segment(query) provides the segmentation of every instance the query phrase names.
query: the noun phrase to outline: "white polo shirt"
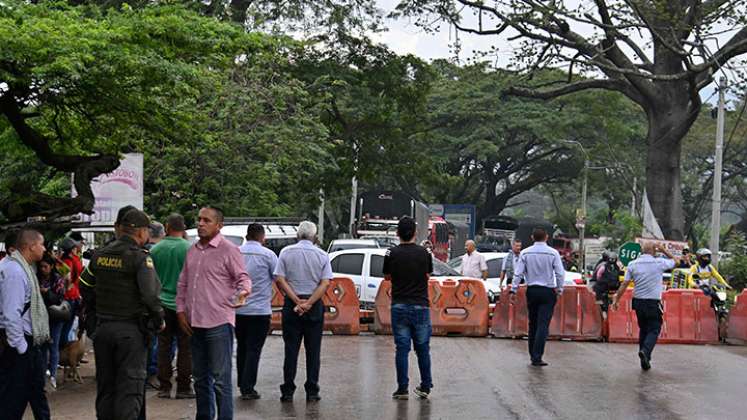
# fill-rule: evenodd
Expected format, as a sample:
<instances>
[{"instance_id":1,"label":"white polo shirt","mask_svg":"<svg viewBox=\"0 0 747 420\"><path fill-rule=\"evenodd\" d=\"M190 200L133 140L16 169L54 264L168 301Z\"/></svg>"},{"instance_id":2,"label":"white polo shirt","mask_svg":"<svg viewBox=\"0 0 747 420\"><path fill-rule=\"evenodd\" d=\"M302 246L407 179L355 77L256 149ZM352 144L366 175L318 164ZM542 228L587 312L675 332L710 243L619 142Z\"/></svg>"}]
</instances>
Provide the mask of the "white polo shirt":
<instances>
[{"instance_id":1,"label":"white polo shirt","mask_svg":"<svg viewBox=\"0 0 747 420\"><path fill-rule=\"evenodd\" d=\"M487 264L484 256L475 250L471 255L467 253L464 254L462 258L461 274L466 277L478 279L482 279L482 272L488 270Z\"/></svg>"}]
</instances>

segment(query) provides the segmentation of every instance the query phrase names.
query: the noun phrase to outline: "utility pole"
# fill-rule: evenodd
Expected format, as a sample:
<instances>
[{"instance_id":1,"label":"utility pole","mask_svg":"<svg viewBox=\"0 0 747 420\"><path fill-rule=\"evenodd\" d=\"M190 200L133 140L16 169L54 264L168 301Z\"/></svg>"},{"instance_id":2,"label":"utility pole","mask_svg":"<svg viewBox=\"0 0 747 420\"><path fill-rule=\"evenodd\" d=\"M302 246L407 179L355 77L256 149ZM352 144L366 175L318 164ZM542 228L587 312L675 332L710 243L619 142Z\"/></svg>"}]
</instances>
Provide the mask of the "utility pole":
<instances>
[{"instance_id":1,"label":"utility pole","mask_svg":"<svg viewBox=\"0 0 747 420\"><path fill-rule=\"evenodd\" d=\"M350 206L350 215L349 232L351 239L353 236L355 226L356 212L357 190L357 180L356 176L352 176L352 186Z\"/></svg>"},{"instance_id":2,"label":"utility pole","mask_svg":"<svg viewBox=\"0 0 747 420\"><path fill-rule=\"evenodd\" d=\"M631 201L631 216L634 217L636 216L636 204L637 184L637 177L634 177L633 180L632 198Z\"/></svg>"},{"instance_id":3,"label":"utility pole","mask_svg":"<svg viewBox=\"0 0 747 420\"><path fill-rule=\"evenodd\" d=\"M719 253L720 227L721 197L722 166L723 152L724 125L726 80L725 76L721 76L719 82L719 95L717 119L717 125L715 157L714 179L712 205L712 216L710 246L712 253L712 260L714 265L718 263Z\"/></svg>"},{"instance_id":4,"label":"utility pole","mask_svg":"<svg viewBox=\"0 0 747 420\"><path fill-rule=\"evenodd\" d=\"M584 162L584 170L582 186L582 198L580 220L576 222L579 229L580 268L582 274L583 274L586 266L585 255L585 227L587 216L587 195L588 175L590 164L588 157L588 155Z\"/></svg>"},{"instance_id":5,"label":"utility pole","mask_svg":"<svg viewBox=\"0 0 747 420\"><path fill-rule=\"evenodd\" d=\"M325 205L325 200L324 191L322 187L319 192L320 196L320 204L318 212L318 240L321 245L324 241L324 227Z\"/></svg>"}]
</instances>

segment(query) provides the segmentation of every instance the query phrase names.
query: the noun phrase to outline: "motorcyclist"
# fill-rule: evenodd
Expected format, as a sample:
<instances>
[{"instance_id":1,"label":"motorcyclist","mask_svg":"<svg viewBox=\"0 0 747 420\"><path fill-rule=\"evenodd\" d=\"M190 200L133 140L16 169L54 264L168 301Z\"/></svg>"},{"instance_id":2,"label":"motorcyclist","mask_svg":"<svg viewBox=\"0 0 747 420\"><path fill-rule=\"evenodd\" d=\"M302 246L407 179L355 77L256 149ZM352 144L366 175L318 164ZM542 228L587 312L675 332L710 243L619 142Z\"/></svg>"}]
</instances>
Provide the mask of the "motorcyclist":
<instances>
[{"instance_id":1,"label":"motorcyclist","mask_svg":"<svg viewBox=\"0 0 747 420\"><path fill-rule=\"evenodd\" d=\"M720 284L729 289L733 289L711 263L712 252L706 248L701 248L696 253L696 263L691 266L688 278L688 288L699 288L703 290L705 294L711 296L712 299L717 299L712 287Z\"/></svg>"},{"instance_id":2,"label":"motorcyclist","mask_svg":"<svg viewBox=\"0 0 747 420\"><path fill-rule=\"evenodd\" d=\"M618 256L615 252L609 251L605 251L602 256L602 260L595 269L593 275L595 282L593 288L596 295L597 303L601 305L603 312L606 312L609 305L609 292L615 292L621 284L619 279L621 271L618 262Z\"/></svg>"}]
</instances>

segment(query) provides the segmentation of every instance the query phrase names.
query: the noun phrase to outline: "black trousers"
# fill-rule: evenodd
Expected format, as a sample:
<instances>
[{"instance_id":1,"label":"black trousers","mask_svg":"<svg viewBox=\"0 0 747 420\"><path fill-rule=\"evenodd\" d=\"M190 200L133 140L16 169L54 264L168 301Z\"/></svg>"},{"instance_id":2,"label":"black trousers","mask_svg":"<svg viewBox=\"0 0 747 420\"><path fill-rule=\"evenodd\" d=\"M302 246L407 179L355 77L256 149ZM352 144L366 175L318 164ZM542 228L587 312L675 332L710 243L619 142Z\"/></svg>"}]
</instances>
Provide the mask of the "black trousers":
<instances>
[{"instance_id":1,"label":"black trousers","mask_svg":"<svg viewBox=\"0 0 747 420\"><path fill-rule=\"evenodd\" d=\"M297 371L297 361L301 344L303 340L306 356L307 379L304 386L307 393L312 395L319 393L319 385L320 357L324 316L324 308L320 299L312 307L310 311L301 316L293 311L295 305L292 300L286 297L282 311L282 326L285 348L284 367L284 383L281 387L281 392L285 395L292 395L296 388L294 381ZM303 299L308 297L298 296Z\"/></svg>"},{"instance_id":2,"label":"black trousers","mask_svg":"<svg viewBox=\"0 0 747 420\"><path fill-rule=\"evenodd\" d=\"M144 401L147 349L144 335L136 322L103 322L98 325L94 346L96 366L97 395L96 400L97 418L104 420L128 420L140 418L144 418Z\"/></svg>"},{"instance_id":3,"label":"black trousers","mask_svg":"<svg viewBox=\"0 0 747 420\"><path fill-rule=\"evenodd\" d=\"M661 301L656 299L638 299L634 298L632 302L632 307L636 313L639 329L639 349L644 352L649 359L650 359L662 327L663 319L663 309L661 305Z\"/></svg>"},{"instance_id":4,"label":"black trousers","mask_svg":"<svg viewBox=\"0 0 747 420\"><path fill-rule=\"evenodd\" d=\"M242 394L246 394L254 390L257 380L259 362L264 344L270 328L271 315L242 315L236 314L236 322L235 333L237 344L237 366L238 382L239 388Z\"/></svg>"},{"instance_id":5,"label":"black trousers","mask_svg":"<svg viewBox=\"0 0 747 420\"><path fill-rule=\"evenodd\" d=\"M0 359L0 418L10 420L21 420L28 405L30 404L35 420L50 420L50 409L44 388L45 384L45 371L47 367L43 346L32 346L32 338L27 336L26 340L28 345L27 351L23 354L19 354L14 348L6 347Z\"/></svg>"},{"instance_id":6,"label":"black trousers","mask_svg":"<svg viewBox=\"0 0 747 420\"><path fill-rule=\"evenodd\" d=\"M552 317L557 298L555 290L551 288L540 286L529 286L526 293L529 323L528 328L528 349L532 363L541 361L544 353L545 345L549 331L549 327Z\"/></svg>"}]
</instances>

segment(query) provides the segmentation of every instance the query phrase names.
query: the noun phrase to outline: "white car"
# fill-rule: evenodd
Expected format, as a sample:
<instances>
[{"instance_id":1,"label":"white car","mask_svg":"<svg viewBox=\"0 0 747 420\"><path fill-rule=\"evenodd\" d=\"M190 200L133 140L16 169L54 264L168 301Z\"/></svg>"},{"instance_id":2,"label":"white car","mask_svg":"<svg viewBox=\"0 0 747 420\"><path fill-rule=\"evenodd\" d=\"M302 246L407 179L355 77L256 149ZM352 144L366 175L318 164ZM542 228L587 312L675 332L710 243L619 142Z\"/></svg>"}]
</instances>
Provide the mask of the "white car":
<instances>
[{"instance_id":1,"label":"white car","mask_svg":"<svg viewBox=\"0 0 747 420\"><path fill-rule=\"evenodd\" d=\"M330 253L338 251L351 249L372 248L380 248L379 242L373 239L339 239L331 241L329 246L327 252Z\"/></svg>"},{"instance_id":2,"label":"white car","mask_svg":"<svg viewBox=\"0 0 747 420\"><path fill-rule=\"evenodd\" d=\"M362 307L366 309L374 306L379 286L384 279L383 268L384 257L388 249L384 248L367 248L361 249L346 250L335 252L329 254L332 270L335 277L349 277L355 285L357 294ZM433 263L434 272L431 278L436 280L457 279L461 276L446 264L434 258Z\"/></svg>"},{"instance_id":3,"label":"white car","mask_svg":"<svg viewBox=\"0 0 747 420\"><path fill-rule=\"evenodd\" d=\"M481 254L485 257L488 268L488 277L486 281L486 287L489 299L491 303L495 303L501 292L501 287L500 276L503 260L510 254L503 252L485 252ZM571 285L584 284L582 276L580 273L565 271L564 285ZM460 256L449 261L447 265L461 274L462 257Z\"/></svg>"},{"instance_id":4,"label":"white car","mask_svg":"<svg viewBox=\"0 0 747 420\"><path fill-rule=\"evenodd\" d=\"M279 255L281 249L289 245L297 243L297 226L293 225L263 224L265 231L265 246ZM242 245L246 242L247 224L241 225L224 225L221 229L221 234L228 240L238 246ZM197 241L197 229L188 229L186 233L191 243Z\"/></svg>"}]
</instances>

